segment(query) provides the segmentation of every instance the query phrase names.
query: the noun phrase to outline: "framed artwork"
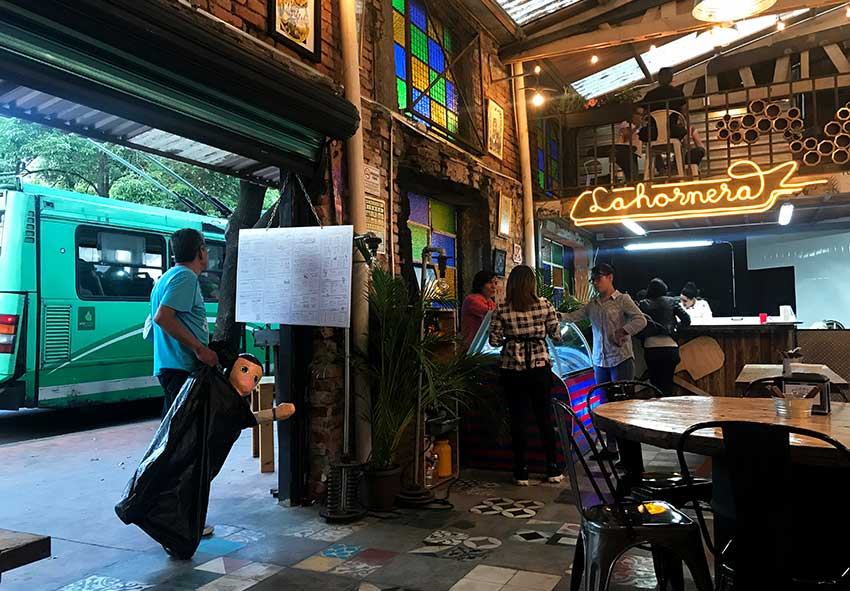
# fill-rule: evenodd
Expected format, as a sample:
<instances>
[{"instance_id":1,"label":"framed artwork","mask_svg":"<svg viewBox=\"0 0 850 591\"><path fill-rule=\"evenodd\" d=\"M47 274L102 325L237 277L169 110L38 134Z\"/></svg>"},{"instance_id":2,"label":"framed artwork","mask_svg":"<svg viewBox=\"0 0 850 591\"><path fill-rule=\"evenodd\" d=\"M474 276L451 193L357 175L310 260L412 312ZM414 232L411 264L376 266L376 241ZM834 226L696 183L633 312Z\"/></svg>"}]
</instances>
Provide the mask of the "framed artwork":
<instances>
[{"instance_id":1,"label":"framed artwork","mask_svg":"<svg viewBox=\"0 0 850 591\"><path fill-rule=\"evenodd\" d=\"M512 259L515 264L522 264L523 259L522 256L522 248L520 244L514 243L513 248Z\"/></svg>"},{"instance_id":2,"label":"framed artwork","mask_svg":"<svg viewBox=\"0 0 850 591\"><path fill-rule=\"evenodd\" d=\"M506 266L507 252L504 250L498 248L493 250L493 271L496 275L500 277L504 277L506 272Z\"/></svg>"},{"instance_id":3,"label":"framed artwork","mask_svg":"<svg viewBox=\"0 0 850 591\"><path fill-rule=\"evenodd\" d=\"M504 111L499 105L492 100L488 98L488 119L487 132L488 152L501 160L503 157L504 131Z\"/></svg>"},{"instance_id":4,"label":"framed artwork","mask_svg":"<svg viewBox=\"0 0 850 591\"><path fill-rule=\"evenodd\" d=\"M503 237L510 237L512 214L512 201L510 197L500 192L499 197L498 228L498 234Z\"/></svg>"},{"instance_id":5,"label":"framed artwork","mask_svg":"<svg viewBox=\"0 0 850 591\"><path fill-rule=\"evenodd\" d=\"M317 62L321 61L321 0L268 0L268 26L270 35L311 60Z\"/></svg>"}]
</instances>

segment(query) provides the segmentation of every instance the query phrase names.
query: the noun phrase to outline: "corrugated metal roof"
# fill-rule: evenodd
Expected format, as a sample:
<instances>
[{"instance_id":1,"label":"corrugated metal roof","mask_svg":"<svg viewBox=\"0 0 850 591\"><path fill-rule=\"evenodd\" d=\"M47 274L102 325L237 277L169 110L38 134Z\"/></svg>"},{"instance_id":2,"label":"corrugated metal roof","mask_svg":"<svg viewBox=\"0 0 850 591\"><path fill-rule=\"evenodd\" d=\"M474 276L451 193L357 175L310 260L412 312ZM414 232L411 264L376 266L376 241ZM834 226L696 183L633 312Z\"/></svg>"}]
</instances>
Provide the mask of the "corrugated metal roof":
<instances>
[{"instance_id":1,"label":"corrugated metal roof","mask_svg":"<svg viewBox=\"0 0 850 591\"><path fill-rule=\"evenodd\" d=\"M582 0L497 0L504 10L518 23L522 25L555 12L559 10L575 4Z\"/></svg>"},{"instance_id":2,"label":"corrugated metal roof","mask_svg":"<svg viewBox=\"0 0 850 591\"><path fill-rule=\"evenodd\" d=\"M62 130L179 160L227 174L249 179L255 182L271 186L279 185L280 171L278 167L220 149L168 132L17 84L13 81L0 79L0 116L16 117Z\"/></svg>"}]
</instances>

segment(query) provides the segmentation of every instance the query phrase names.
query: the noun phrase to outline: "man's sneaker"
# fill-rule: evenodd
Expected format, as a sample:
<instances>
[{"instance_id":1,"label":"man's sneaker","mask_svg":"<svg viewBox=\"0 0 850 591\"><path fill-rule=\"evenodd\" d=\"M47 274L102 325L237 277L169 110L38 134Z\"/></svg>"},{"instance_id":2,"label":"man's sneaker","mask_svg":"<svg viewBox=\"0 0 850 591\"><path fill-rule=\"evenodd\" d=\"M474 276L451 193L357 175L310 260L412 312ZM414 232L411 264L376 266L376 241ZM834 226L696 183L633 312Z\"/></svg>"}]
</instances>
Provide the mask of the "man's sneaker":
<instances>
[{"instance_id":1,"label":"man's sneaker","mask_svg":"<svg viewBox=\"0 0 850 591\"><path fill-rule=\"evenodd\" d=\"M202 532L202 537L208 537L213 535L214 531L214 526L209 525L205 525Z\"/></svg>"},{"instance_id":2,"label":"man's sneaker","mask_svg":"<svg viewBox=\"0 0 850 591\"><path fill-rule=\"evenodd\" d=\"M527 478L523 479L520 479L515 477L514 479L514 483L516 486L520 486L525 487L529 486L529 481Z\"/></svg>"},{"instance_id":3,"label":"man's sneaker","mask_svg":"<svg viewBox=\"0 0 850 591\"><path fill-rule=\"evenodd\" d=\"M548 483L555 484L559 483L564 480L563 472L559 469L557 465L552 464L548 466L546 473L546 480Z\"/></svg>"}]
</instances>

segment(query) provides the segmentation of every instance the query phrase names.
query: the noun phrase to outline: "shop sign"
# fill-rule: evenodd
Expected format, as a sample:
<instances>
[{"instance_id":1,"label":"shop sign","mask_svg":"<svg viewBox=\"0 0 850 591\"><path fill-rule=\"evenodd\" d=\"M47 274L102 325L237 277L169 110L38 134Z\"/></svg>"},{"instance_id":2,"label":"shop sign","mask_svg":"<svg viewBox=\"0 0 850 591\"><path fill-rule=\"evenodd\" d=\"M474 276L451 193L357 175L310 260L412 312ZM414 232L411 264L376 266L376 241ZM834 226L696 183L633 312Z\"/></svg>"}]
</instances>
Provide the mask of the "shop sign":
<instances>
[{"instance_id":1,"label":"shop sign","mask_svg":"<svg viewBox=\"0 0 850 591\"><path fill-rule=\"evenodd\" d=\"M576 198L562 200L561 205L564 215L568 210L570 219L578 226L585 226L618 223L625 220L640 221L659 221L759 213L770 210L779 198L800 193L807 186L826 183L827 179L792 181L798 169L797 161L788 161L766 170L751 160L739 160L729 164L725 177L681 182L642 182L632 186L610 188L601 186L585 191Z\"/></svg>"},{"instance_id":2,"label":"shop sign","mask_svg":"<svg viewBox=\"0 0 850 591\"><path fill-rule=\"evenodd\" d=\"M364 165L364 190L367 195L380 196L381 194L381 171L379 168L367 165Z\"/></svg>"},{"instance_id":3,"label":"shop sign","mask_svg":"<svg viewBox=\"0 0 850 591\"><path fill-rule=\"evenodd\" d=\"M367 231L375 233L382 241L378 248L378 253L386 253L386 248L387 235L386 228L386 215L384 200L366 197L366 223Z\"/></svg>"}]
</instances>

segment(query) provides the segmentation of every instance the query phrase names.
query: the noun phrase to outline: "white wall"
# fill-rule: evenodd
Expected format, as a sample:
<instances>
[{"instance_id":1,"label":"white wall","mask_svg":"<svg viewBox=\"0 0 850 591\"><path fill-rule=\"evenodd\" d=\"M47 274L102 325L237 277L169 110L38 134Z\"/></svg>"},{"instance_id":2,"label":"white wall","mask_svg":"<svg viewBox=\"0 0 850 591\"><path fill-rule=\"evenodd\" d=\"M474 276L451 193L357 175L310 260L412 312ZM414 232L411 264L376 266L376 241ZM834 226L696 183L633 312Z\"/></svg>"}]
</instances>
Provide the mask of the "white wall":
<instances>
[{"instance_id":1,"label":"white wall","mask_svg":"<svg viewBox=\"0 0 850 591\"><path fill-rule=\"evenodd\" d=\"M795 234L791 231L778 235L747 237L748 268L752 270L791 266L795 267L796 314L803 327L808 327L814 322L826 319L837 320L850 329L850 232L816 232Z\"/></svg>"}]
</instances>

